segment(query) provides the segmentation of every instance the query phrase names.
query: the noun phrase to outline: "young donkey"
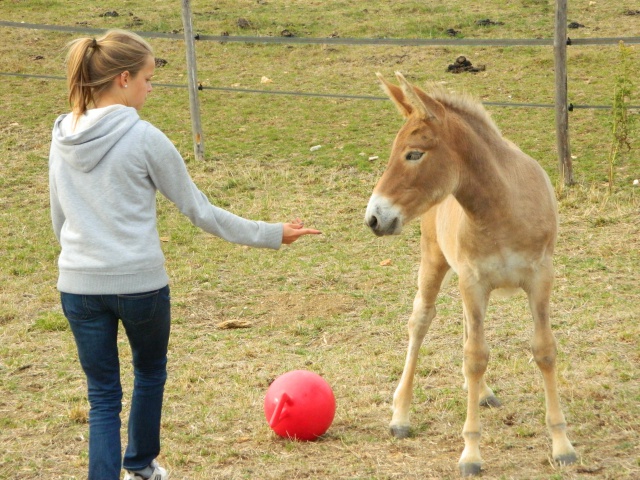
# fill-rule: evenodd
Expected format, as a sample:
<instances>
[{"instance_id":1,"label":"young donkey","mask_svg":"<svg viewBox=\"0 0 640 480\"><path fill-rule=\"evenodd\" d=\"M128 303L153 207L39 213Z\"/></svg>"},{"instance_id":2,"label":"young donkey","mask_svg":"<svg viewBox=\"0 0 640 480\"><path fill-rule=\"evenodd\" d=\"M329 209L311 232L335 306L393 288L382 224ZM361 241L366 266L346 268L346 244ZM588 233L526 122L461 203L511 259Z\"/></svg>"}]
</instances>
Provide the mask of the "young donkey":
<instances>
[{"instance_id":1,"label":"young donkey","mask_svg":"<svg viewBox=\"0 0 640 480\"><path fill-rule=\"evenodd\" d=\"M478 475L481 471L479 405L498 406L499 402L483 379L489 356L489 350L484 334L483 322L491 291L498 289L526 291L534 321L533 356L543 375L546 406L546 422L552 438L554 460L560 464L570 464L576 461L576 454L566 435L565 419L560 406L556 383L556 344L549 322L549 307L553 278L552 257L557 234L557 212L554 194L549 178L538 163L504 138L480 103L464 96L455 96L435 87L429 95L408 83L400 73L396 73L400 87L393 85L377 74L384 89L406 120L395 139L387 168L374 189L366 210L365 222L377 236L399 234L404 224L421 215L421 259L417 292L408 324L409 344L403 373L393 398L393 415L390 426L393 435L401 439L409 435L409 416L413 379L420 347L436 312L435 301L444 279L451 269L457 274L463 305L464 331L463 370L468 397L467 415L462 434L466 444L458 464L463 476Z\"/></svg>"}]
</instances>

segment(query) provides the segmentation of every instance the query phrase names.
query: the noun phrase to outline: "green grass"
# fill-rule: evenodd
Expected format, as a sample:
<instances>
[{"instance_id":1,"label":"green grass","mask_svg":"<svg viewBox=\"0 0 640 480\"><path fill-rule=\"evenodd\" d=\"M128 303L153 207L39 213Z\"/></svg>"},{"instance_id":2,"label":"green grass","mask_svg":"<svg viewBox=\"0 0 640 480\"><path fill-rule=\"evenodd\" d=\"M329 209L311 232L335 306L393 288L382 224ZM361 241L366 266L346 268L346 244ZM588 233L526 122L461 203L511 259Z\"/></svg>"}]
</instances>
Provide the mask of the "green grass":
<instances>
[{"instance_id":1,"label":"green grass","mask_svg":"<svg viewBox=\"0 0 640 480\"><path fill-rule=\"evenodd\" d=\"M323 231L322 237L306 238L277 252L254 250L225 243L194 228L166 199L158 199L159 230L172 284L173 322L161 459L175 478L220 479L292 478L355 479L456 478L467 399L461 388L461 305L454 278L438 300L438 314L422 348L412 412L413 437L399 442L388 435L389 405L404 363L407 319L411 311L419 254L419 228L416 221L398 238L377 239L363 226L364 209L402 121L391 102L208 91L200 92L206 161L193 159L187 89L156 87L141 115L161 128L177 146L198 186L218 205L250 218L278 221L299 217ZM504 134L541 162L557 187L561 221L552 312L559 349L559 385L571 437L581 458L579 465L558 470L549 464L549 441L544 424L542 382L529 348L532 325L524 296L492 301L485 323L492 356L486 378L505 404L503 409L482 410L484 478L527 479L632 479L640 476L640 404L637 306L640 192L631 182L640 176L636 144L616 171L616 189L607 193L610 112L576 109L569 116L575 187L558 186L553 109L487 107ZM86 391L71 335L63 319L56 287L58 246L51 230L48 208L47 164L51 127L57 115L68 110L64 81L3 76L0 93L3 109L0 136L0 478L84 478L87 461ZM205 86L334 94L382 96L374 72L390 77L398 69L418 85L435 80L454 90L470 92L486 102L553 103L553 53L551 47L412 47L242 44L198 42L199 79ZM285 27L299 37L446 37L445 29L454 28L465 38L552 38L555 5L546 0L429 3L419 2L222 1L193 3L194 30L208 35L278 35ZM316 443L295 443L275 438L263 418L262 400L272 379L296 367L318 371L332 384L337 400L336 418L327 435ZM29 2L0 2L2 20L102 28L124 27L138 16L143 31L181 32L180 6L174 2ZM64 76L65 45L74 34L1 28L3 72ZM575 104L611 105L617 46L569 48L569 100ZM639 25L617 2L570 1L568 17L589 27L570 32L572 37L638 35ZM176 40L151 39L156 55L169 63L156 71L156 83L186 84L184 43ZM446 66L461 54L488 69L476 75L445 74ZM125 399L129 398L132 375L126 339L120 338ZM224 330L216 327L225 320L248 320L251 328ZM505 25L480 28L474 21L489 18ZM239 29L238 18L250 20L252 29ZM99 17L115 9L120 17ZM639 78L637 61L629 76Z\"/></svg>"},{"instance_id":2,"label":"green grass","mask_svg":"<svg viewBox=\"0 0 640 480\"><path fill-rule=\"evenodd\" d=\"M41 312L35 320L33 328L37 331L47 332L64 331L69 330L69 325L64 315L60 312Z\"/></svg>"}]
</instances>

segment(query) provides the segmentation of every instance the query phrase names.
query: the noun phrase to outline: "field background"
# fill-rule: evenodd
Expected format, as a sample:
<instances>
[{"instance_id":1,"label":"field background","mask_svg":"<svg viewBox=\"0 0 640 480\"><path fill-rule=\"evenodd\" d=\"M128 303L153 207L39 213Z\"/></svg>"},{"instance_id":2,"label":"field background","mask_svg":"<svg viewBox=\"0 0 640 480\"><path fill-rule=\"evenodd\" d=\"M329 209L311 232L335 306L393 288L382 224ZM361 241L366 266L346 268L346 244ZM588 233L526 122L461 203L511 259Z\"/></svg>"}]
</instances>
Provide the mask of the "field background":
<instances>
[{"instance_id":1,"label":"field background","mask_svg":"<svg viewBox=\"0 0 640 480\"><path fill-rule=\"evenodd\" d=\"M456 479L467 399L461 387L461 304L454 280L442 293L434 322L423 347L414 396L411 439L397 441L388 434L391 398L402 369L419 256L419 222L412 223L400 237L376 239L362 223L368 196L384 168L392 140L402 122L391 102L208 91L200 94L206 161L193 159L187 90L157 86L141 114L163 130L182 153L194 180L213 202L248 218L281 222L298 216L324 233L273 252L231 245L195 229L168 201L159 198L159 229L172 282L173 322L161 458L174 479ZM557 282L552 302L554 330L559 344L559 385L571 437L580 458L577 465L557 469L550 460L550 442L544 423L542 381L530 353L531 321L524 296L493 301L485 323L492 356L486 378L504 403L502 409L482 410L484 479L640 479L639 303L640 281L640 188L631 184L640 174L637 140L616 166L616 184L610 195L607 186L611 117L609 110L577 110L569 114L575 185L568 189L558 183L553 109L488 107L504 134L541 162L556 185L562 223L556 256ZM47 161L52 121L68 109L65 81L3 75L0 89L0 479L80 479L86 476L88 424L85 385L55 286L58 246L51 231L48 208ZM374 72L390 77L398 69L419 86L431 80L490 102L553 104L553 52L551 47L414 47L245 44L198 42L199 79L205 86L336 94L382 96ZM466 38L552 38L555 4L550 0L421 1L370 2L261 0L197 1L192 2L194 31L210 35L280 35L285 28L298 37L445 38L450 27ZM0 0L0 18L5 21L181 33L180 2ZM275 377L291 369L308 369L323 375L333 387L337 402L336 418L328 433L316 442L300 443L276 438L264 420L262 404L267 387ZM0 73L64 76L65 44L78 34L0 27ZM571 46L568 51L569 99L575 104L610 105L619 61L618 46ZM568 33L573 37L640 36L640 5L635 1L569 0L569 20L585 25ZM168 63L155 71L157 84L186 84L184 42L150 38L157 55ZM445 69L460 54L487 69L479 74L449 74ZM130 354L121 336L126 416L131 383ZM630 75L637 88L640 69L636 45ZM224 321L244 322L249 328L220 329ZM475 23L485 18L504 24L484 27Z\"/></svg>"}]
</instances>

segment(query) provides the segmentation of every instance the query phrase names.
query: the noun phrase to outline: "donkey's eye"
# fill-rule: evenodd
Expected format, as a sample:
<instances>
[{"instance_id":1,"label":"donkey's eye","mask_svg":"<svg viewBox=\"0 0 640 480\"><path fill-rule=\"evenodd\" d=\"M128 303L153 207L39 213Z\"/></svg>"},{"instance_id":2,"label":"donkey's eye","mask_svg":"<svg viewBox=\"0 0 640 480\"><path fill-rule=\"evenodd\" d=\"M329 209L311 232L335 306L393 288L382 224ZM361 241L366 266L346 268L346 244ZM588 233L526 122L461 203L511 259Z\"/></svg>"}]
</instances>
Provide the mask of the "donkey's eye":
<instances>
[{"instance_id":1,"label":"donkey's eye","mask_svg":"<svg viewBox=\"0 0 640 480\"><path fill-rule=\"evenodd\" d=\"M423 152L417 151L412 151L408 153L407 153L405 158L409 161L416 161L421 159L423 155Z\"/></svg>"}]
</instances>

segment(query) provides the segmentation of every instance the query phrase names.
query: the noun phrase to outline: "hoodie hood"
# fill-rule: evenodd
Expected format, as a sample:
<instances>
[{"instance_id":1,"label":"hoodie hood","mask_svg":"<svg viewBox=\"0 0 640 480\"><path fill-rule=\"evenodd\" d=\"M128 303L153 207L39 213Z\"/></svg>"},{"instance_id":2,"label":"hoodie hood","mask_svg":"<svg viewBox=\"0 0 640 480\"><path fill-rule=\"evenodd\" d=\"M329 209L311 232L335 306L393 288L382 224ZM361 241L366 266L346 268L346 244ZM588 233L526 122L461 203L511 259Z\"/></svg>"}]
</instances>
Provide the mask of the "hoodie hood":
<instances>
[{"instance_id":1,"label":"hoodie hood","mask_svg":"<svg viewBox=\"0 0 640 480\"><path fill-rule=\"evenodd\" d=\"M93 170L107 153L139 120L139 116L135 108L120 106L114 108L110 107L90 110L79 120L75 132L71 133L73 129L73 114L61 115L55 122L52 135L52 149L56 150L61 158L75 169L85 173Z\"/></svg>"}]
</instances>

